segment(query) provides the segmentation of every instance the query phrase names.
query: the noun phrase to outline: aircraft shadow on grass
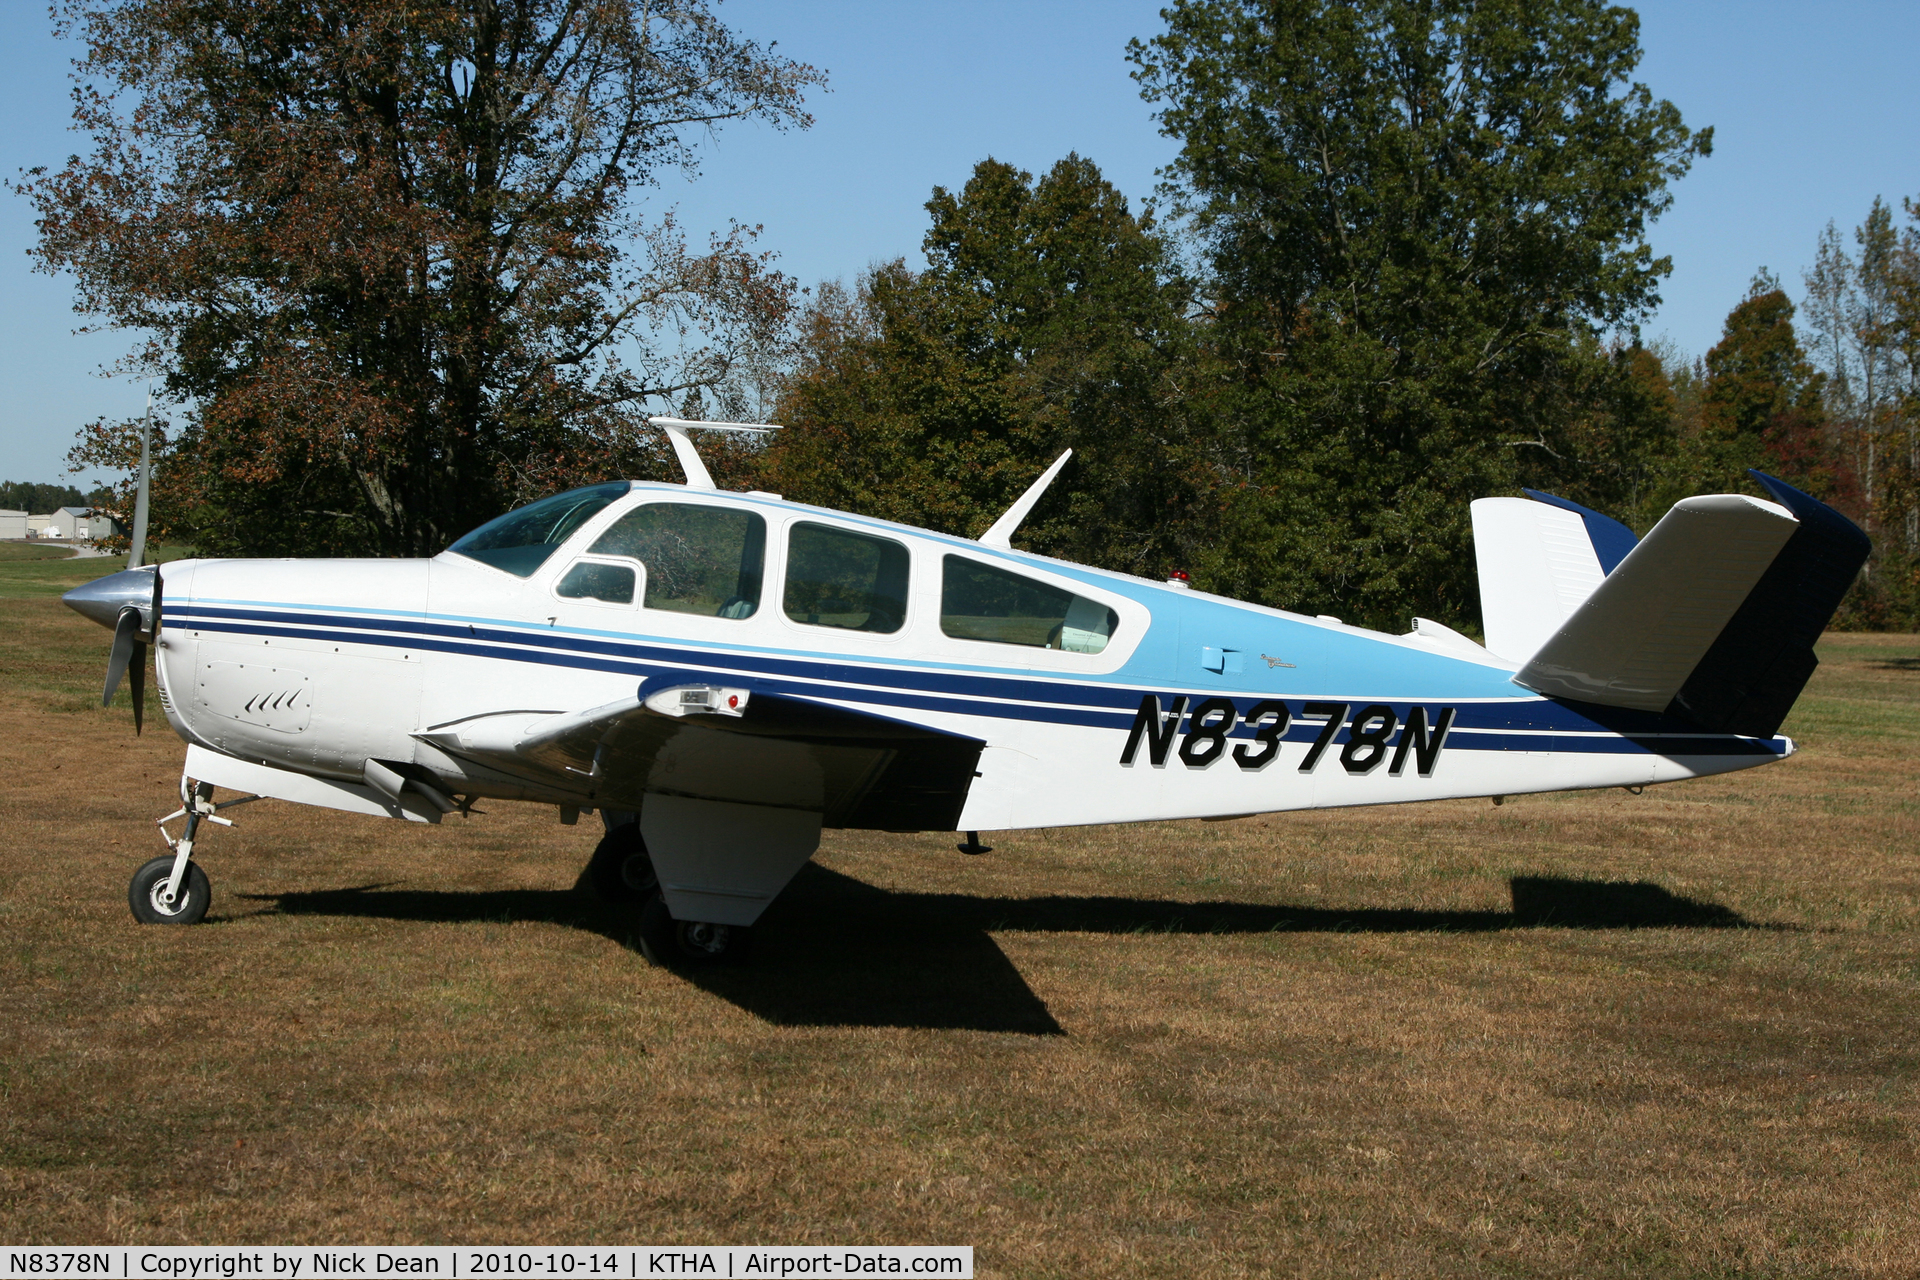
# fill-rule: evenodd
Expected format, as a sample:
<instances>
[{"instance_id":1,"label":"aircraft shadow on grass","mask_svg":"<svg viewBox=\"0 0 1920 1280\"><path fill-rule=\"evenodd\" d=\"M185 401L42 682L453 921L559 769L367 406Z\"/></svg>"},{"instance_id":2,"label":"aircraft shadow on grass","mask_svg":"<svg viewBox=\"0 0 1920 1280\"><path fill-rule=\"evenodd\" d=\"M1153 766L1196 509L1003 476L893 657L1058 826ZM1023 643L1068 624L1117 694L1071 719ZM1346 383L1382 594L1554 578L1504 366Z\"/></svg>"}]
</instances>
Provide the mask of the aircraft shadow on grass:
<instances>
[{"instance_id":1,"label":"aircraft shadow on grass","mask_svg":"<svg viewBox=\"0 0 1920 1280\"><path fill-rule=\"evenodd\" d=\"M1654 884L1537 877L1512 878L1510 911L1458 911L1382 908L1344 909L1228 902L1186 902L1116 897L997 897L884 890L810 863L755 930L760 962L689 973L697 986L775 1024L798 1026L891 1026L1057 1035L1065 1033L990 935L995 932L1168 934L1490 932L1523 927L1594 929L1671 928L1763 928L1726 907L1673 894ZM282 913L444 922L546 922L594 932L638 951L634 912L601 903L580 885L571 890L448 891L392 890L376 884L327 891L245 896Z\"/></svg>"}]
</instances>

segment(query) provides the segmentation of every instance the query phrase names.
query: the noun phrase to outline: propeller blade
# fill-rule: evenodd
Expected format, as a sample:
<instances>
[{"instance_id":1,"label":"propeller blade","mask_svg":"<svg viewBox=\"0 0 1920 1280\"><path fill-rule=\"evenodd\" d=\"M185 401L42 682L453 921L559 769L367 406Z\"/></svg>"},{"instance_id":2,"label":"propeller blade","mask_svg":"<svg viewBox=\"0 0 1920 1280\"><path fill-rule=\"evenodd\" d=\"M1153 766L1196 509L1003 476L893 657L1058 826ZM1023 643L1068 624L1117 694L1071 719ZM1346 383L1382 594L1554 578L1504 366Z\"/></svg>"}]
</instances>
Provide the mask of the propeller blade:
<instances>
[{"instance_id":1,"label":"propeller blade","mask_svg":"<svg viewBox=\"0 0 1920 1280\"><path fill-rule=\"evenodd\" d=\"M109 707L134 655L137 634L141 624L138 608L128 607L119 612L103 690L102 707Z\"/></svg>"},{"instance_id":2,"label":"propeller blade","mask_svg":"<svg viewBox=\"0 0 1920 1280\"><path fill-rule=\"evenodd\" d=\"M133 702L133 717L137 737L141 734L143 723L147 654L148 644L136 640L130 671L130 690Z\"/></svg>"},{"instance_id":3,"label":"propeller blade","mask_svg":"<svg viewBox=\"0 0 1920 1280\"><path fill-rule=\"evenodd\" d=\"M150 449L152 392L149 386L146 415L143 422L140 457L136 488L136 498L128 564L129 569L141 567L144 563L144 553L148 522L151 469Z\"/></svg>"}]
</instances>

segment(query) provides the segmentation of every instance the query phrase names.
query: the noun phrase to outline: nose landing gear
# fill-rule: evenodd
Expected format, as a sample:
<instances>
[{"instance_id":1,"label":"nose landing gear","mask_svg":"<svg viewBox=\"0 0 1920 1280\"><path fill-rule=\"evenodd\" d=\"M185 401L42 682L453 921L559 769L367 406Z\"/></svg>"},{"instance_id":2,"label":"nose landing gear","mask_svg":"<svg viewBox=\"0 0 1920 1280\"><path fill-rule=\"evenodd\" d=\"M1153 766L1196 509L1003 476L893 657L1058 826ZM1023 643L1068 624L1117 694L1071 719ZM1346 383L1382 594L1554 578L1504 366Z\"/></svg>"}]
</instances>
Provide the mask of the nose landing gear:
<instances>
[{"instance_id":1,"label":"nose landing gear","mask_svg":"<svg viewBox=\"0 0 1920 1280\"><path fill-rule=\"evenodd\" d=\"M197 924L204 918L210 901L210 882L203 869L190 860L202 821L233 827L232 820L218 816L218 810L233 807L261 797L249 796L217 804L212 801L214 784L196 781L183 774L180 785L182 807L156 822L171 853L150 860L137 871L129 884L129 905L134 918L142 924ZM183 816L187 821L182 835L176 839L167 833L166 823Z\"/></svg>"},{"instance_id":2,"label":"nose landing gear","mask_svg":"<svg viewBox=\"0 0 1920 1280\"><path fill-rule=\"evenodd\" d=\"M136 920L144 924L196 924L204 918L210 900L210 882L200 866L190 861L186 864L184 877L176 890L173 886L176 856L163 855L154 858L140 867L133 877L128 892L130 909Z\"/></svg>"}]
</instances>

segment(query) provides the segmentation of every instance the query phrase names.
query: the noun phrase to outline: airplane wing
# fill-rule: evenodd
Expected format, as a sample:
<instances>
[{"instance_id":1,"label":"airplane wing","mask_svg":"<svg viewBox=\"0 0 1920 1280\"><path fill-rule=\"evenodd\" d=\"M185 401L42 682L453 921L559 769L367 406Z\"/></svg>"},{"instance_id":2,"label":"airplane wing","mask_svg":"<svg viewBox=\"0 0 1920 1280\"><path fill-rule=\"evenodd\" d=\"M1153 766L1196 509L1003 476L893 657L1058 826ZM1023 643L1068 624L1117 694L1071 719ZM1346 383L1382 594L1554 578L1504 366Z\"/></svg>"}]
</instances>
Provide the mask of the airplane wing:
<instances>
[{"instance_id":1,"label":"airplane wing","mask_svg":"<svg viewBox=\"0 0 1920 1280\"><path fill-rule=\"evenodd\" d=\"M648 793L821 812L825 826L896 830L954 830L985 743L920 725L798 697L718 684L685 682L576 713L508 712L436 726L414 736L441 749L520 776L560 778L607 808L638 810Z\"/></svg>"}]
</instances>

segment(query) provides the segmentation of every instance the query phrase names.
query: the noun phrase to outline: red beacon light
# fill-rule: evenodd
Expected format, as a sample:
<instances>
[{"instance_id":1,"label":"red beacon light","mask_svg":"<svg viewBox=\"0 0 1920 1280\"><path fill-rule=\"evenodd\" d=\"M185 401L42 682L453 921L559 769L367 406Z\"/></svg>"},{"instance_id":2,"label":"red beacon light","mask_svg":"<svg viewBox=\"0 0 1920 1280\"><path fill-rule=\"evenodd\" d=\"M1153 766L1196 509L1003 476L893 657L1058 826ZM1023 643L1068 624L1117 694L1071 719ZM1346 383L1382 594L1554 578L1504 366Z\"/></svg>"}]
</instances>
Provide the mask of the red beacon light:
<instances>
[{"instance_id":1,"label":"red beacon light","mask_svg":"<svg viewBox=\"0 0 1920 1280\"><path fill-rule=\"evenodd\" d=\"M1191 579L1187 571L1176 569L1169 574L1166 580L1167 586L1183 589L1191 589Z\"/></svg>"}]
</instances>

